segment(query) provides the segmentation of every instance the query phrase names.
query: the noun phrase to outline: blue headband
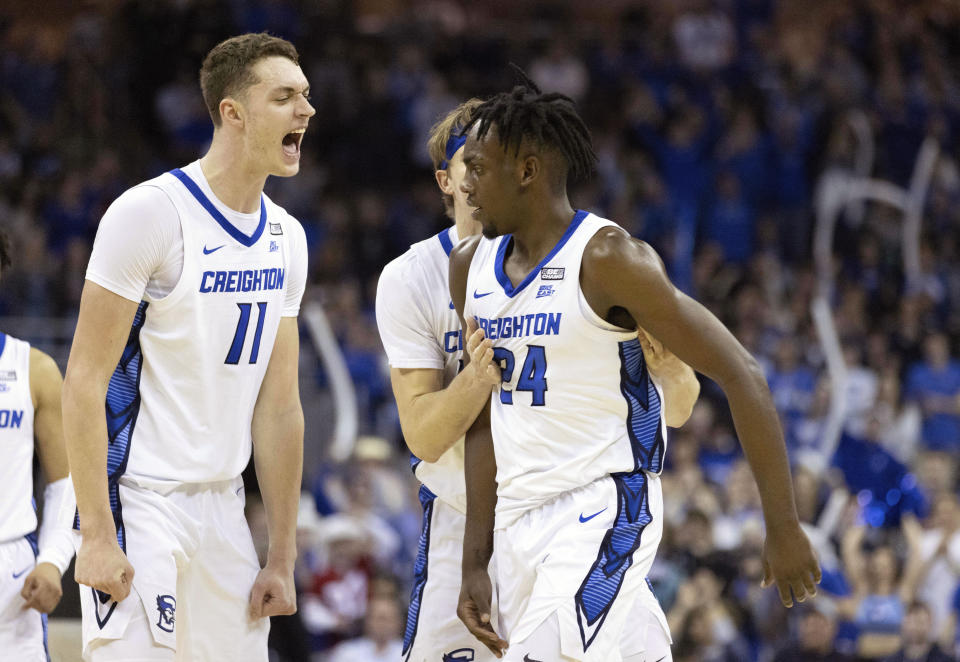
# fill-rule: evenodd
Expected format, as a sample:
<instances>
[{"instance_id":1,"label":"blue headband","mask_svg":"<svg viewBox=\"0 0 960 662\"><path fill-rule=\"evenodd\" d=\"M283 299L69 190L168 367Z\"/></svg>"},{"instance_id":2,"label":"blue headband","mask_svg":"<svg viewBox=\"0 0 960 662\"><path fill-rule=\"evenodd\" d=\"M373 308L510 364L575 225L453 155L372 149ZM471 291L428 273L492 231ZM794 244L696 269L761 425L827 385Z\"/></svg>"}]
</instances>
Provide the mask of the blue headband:
<instances>
[{"instance_id":1,"label":"blue headband","mask_svg":"<svg viewBox=\"0 0 960 662\"><path fill-rule=\"evenodd\" d=\"M448 139L445 150L445 159L439 163L439 169L447 169L449 162L455 154L466 142L466 136L455 133L452 133Z\"/></svg>"}]
</instances>

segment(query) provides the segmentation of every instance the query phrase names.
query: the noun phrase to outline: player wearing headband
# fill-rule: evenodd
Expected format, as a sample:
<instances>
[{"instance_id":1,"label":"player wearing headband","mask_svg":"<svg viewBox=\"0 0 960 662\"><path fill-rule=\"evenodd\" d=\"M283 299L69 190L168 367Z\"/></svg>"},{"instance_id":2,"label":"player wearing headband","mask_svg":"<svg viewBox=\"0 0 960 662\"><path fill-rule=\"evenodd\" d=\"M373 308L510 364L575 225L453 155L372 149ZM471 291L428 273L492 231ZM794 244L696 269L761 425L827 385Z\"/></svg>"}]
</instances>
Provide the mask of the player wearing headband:
<instances>
[{"instance_id":1,"label":"player wearing headband","mask_svg":"<svg viewBox=\"0 0 960 662\"><path fill-rule=\"evenodd\" d=\"M460 186L464 176L462 128L470 121L481 100L471 99L450 112L433 127L427 144L447 215L455 224L438 234L418 243L385 267L378 285L376 308L378 327L391 367L391 379L405 439L410 449L413 469L421 483L420 497L423 508L423 522L404 641L404 660L439 662L494 660L493 655L472 636L455 615L460 586L462 547L466 507L463 467L463 436L500 381L500 368L493 366L492 342L472 326L465 343L472 362L461 372L463 346L458 318L449 297L448 257L454 245L481 230ZM661 375L669 392L671 424L679 427L687 418L700 388L692 371L669 353L659 354Z\"/></svg>"}]
</instances>

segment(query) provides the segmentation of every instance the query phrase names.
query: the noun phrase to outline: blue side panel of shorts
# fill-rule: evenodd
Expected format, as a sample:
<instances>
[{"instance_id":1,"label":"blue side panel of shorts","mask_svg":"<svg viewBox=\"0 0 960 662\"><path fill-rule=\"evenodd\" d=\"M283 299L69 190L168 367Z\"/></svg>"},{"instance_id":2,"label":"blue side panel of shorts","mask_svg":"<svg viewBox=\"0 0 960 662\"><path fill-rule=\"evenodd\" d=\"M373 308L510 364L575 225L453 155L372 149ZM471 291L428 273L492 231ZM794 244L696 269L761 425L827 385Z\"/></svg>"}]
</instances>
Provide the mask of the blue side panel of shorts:
<instances>
[{"instance_id":1,"label":"blue side panel of shorts","mask_svg":"<svg viewBox=\"0 0 960 662\"><path fill-rule=\"evenodd\" d=\"M616 486L618 499L618 512L612 527L606 531L596 559L575 596L575 604L584 652L596 638L623 584L625 574L633 563L633 554L640 546L642 532L652 520L649 508L647 483L648 479L643 470L630 473L611 474Z\"/></svg>"},{"instance_id":2,"label":"blue side panel of shorts","mask_svg":"<svg viewBox=\"0 0 960 662\"><path fill-rule=\"evenodd\" d=\"M628 413L626 424L635 461L635 470L643 469L656 473L661 472L665 447L661 424L661 403L659 394L649 375L639 340L633 339L629 341L619 343L619 350L621 361L621 391L627 403Z\"/></svg>"},{"instance_id":3,"label":"blue side panel of shorts","mask_svg":"<svg viewBox=\"0 0 960 662\"><path fill-rule=\"evenodd\" d=\"M420 489L419 496L423 511L423 516L421 534L419 539L418 552L414 567L414 584L412 589L405 630L402 653L405 660L409 655L418 629L421 603L428 577L428 563L432 516L436 499L436 495L423 484Z\"/></svg>"}]
</instances>

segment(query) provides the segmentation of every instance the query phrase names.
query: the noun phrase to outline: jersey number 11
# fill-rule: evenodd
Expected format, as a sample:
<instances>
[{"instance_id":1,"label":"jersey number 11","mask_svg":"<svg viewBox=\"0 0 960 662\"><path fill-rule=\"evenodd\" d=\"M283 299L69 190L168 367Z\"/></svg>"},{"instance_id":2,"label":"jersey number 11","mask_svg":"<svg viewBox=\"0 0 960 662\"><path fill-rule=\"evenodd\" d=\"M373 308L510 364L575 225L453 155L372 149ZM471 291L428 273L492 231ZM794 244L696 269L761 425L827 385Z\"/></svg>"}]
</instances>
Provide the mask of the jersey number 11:
<instances>
[{"instance_id":1,"label":"jersey number 11","mask_svg":"<svg viewBox=\"0 0 960 662\"><path fill-rule=\"evenodd\" d=\"M224 364L235 365L239 363L244 345L251 314L252 303L237 303L240 310L240 316L232 343ZM249 364L256 364L259 351L261 338L267 307L267 302L257 302L258 314L256 329L250 354Z\"/></svg>"}]
</instances>

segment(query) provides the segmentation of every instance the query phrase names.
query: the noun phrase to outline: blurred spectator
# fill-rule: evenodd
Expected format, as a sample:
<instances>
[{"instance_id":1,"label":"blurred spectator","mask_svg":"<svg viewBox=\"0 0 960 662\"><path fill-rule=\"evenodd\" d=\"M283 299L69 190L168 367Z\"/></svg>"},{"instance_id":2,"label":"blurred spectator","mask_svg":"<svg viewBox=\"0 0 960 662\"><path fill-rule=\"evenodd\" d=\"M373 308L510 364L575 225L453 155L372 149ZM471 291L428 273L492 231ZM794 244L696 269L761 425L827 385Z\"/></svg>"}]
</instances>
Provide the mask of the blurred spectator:
<instances>
[{"instance_id":1,"label":"blurred spectator","mask_svg":"<svg viewBox=\"0 0 960 662\"><path fill-rule=\"evenodd\" d=\"M752 209L744 197L740 181L732 172L724 171L717 176L716 193L705 222L705 238L721 246L725 260L736 263L745 263L753 253L755 223L755 217Z\"/></svg>"},{"instance_id":2,"label":"blurred spectator","mask_svg":"<svg viewBox=\"0 0 960 662\"><path fill-rule=\"evenodd\" d=\"M533 60L529 68L529 75L541 88L545 92L558 92L570 97L575 101L581 101L589 84L588 72L581 59L570 49L571 39L562 36L552 39L549 43L544 54Z\"/></svg>"},{"instance_id":3,"label":"blurred spectator","mask_svg":"<svg viewBox=\"0 0 960 662\"><path fill-rule=\"evenodd\" d=\"M867 532L867 526L859 525L847 528L842 537L843 560L846 576L852 588L852 596L840 602L841 612L846 619L852 621L857 629L856 651L862 658L875 659L894 653L901 645L900 633L906 608L913 598L915 573L903 572L904 562L898 558L891 545L880 543L868 551L864 551L864 539Z\"/></svg>"},{"instance_id":4,"label":"blurred spectator","mask_svg":"<svg viewBox=\"0 0 960 662\"><path fill-rule=\"evenodd\" d=\"M928 336L923 343L924 361L914 364L909 370L906 389L908 398L919 403L923 414L922 435L923 444L930 449L957 452L960 448L960 362L951 359L947 336L942 333L935 333Z\"/></svg>"},{"instance_id":5,"label":"blurred spectator","mask_svg":"<svg viewBox=\"0 0 960 662\"><path fill-rule=\"evenodd\" d=\"M340 643L331 653L328 662L392 662L401 659L402 646L403 642L401 637L402 619L401 608L396 597L388 595L376 595L371 597L364 621L363 635Z\"/></svg>"},{"instance_id":6,"label":"blurred spectator","mask_svg":"<svg viewBox=\"0 0 960 662\"><path fill-rule=\"evenodd\" d=\"M800 606L799 626L796 641L783 649L773 658L773 662L854 662L855 658L837 651L834 642L837 631L837 620L836 606L826 597L817 597L809 604Z\"/></svg>"},{"instance_id":7,"label":"blurred spectator","mask_svg":"<svg viewBox=\"0 0 960 662\"><path fill-rule=\"evenodd\" d=\"M960 580L960 507L955 493L945 492L937 496L922 530L912 534L918 539L919 559L922 564L918 572L918 588L916 597L928 605L932 616L934 631L938 636L947 624L952 602Z\"/></svg>"},{"instance_id":8,"label":"blurred spectator","mask_svg":"<svg viewBox=\"0 0 960 662\"><path fill-rule=\"evenodd\" d=\"M367 600L370 582L373 575L372 542L361 523L346 515L332 515L322 519L318 526L322 546L322 559L314 571L309 585L304 588L300 606L304 624L311 635L314 650L325 650L339 642L358 634L367 608Z\"/></svg>"},{"instance_id":9,"label":"blurred spectator","mask_svg":"<svg viewBox=\"0 0 960 662\"><path fill-rule=\"evenodd\" d=\"M696 0L687 4L690 9L678 16L673 27L673 34L681 61L695 71L706 73L723 68L730 63L735 53L735 32L729 17L718 8L712 0Z\"/></svg>"},{"instance_id":10,"label":"blurred spectator","mask_svg":"<svg viewBox=\"0 0 960 662\"><path fill-rule=\"evenodd\" d=\"M795 429L801 422L811 407L816 386L816 377L810 368L800 363L796 338L784 337L778 342L773 365L767 376L767 380L788 439L788 447L796 446Z\"/></svg>"},{"instance_id":11,"label":"blurred spectator","mask_svg":"<svg viewBox=\"0 0 960 662\"><path fill-rule=\"evenodd\" d=\"M921 417L919 407L914 403L905 402L902 397L900 379L895 369L887 368L881 373L878 392L871 418L870 425L883 447L896 457L902 463L912 463L918 450L921 433Z\"/></svg>"},{"instance_id":12,"label":"blurred spectator","mask_svg":"<svg viewBox=\"0 0 960 662\"><path fill-rule=\"evenodd\" d=\"M944 652L934 640L930 610L923 602L915 601L910 604L904 617L901 630L903 642L902 648L894 654L886 658L884 662L955 662L956 658Z\"/></svg>"},{"instance_id":13,"label":"blurred spectator","mask_svg":"<svg viewBox=\"0 0 960 662\"><path fill-rule=\"evenodd\" d=\"M745 639L738 633L738 628L729 608L721 598L722 580L707 568L700 568L678 591L676 601L666 616L675 640L674 660L693 662L736 662L746 659L749 654Z\"/></svg>"}]
</instances>

